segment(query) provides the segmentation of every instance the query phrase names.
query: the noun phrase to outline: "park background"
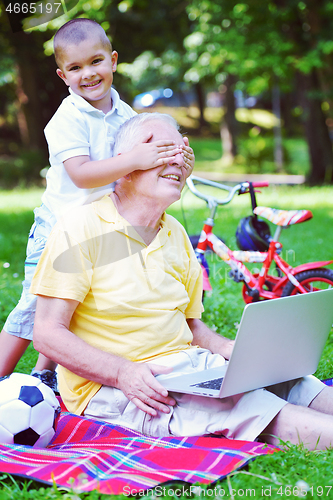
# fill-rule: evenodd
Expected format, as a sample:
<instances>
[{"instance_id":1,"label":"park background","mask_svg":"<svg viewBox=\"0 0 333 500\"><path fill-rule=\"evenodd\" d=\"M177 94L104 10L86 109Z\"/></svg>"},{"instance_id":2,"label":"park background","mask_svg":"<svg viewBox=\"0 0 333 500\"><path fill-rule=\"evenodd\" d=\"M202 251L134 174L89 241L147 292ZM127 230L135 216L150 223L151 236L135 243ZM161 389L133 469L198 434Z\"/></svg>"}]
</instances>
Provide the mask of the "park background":
<instances>
[{"instance_id":1,"label":"park background","mask_svg":"<svg viewBox=\"0 0 333 500\"><path fill-rule=\"evenodd\" d=\"M89 17L103 25L120 56L113 84L123 99L141 112L156 110L173 114L189 137L196 156L195 173L219 180L234 182L260 176L271 179L271 186L258 195L259 204L286 209L309 208L315 216L310 222L289 229L281 235L285 253L291 251L294 264L332 258L333 132L333 94L332 90L333 58L333 1L251 0L241 3L229 0L78 0L62 1L62 15L58 17L24 19L23 30L17 18L13 20L7 0L0 4L0 328L20 296L26 241L33 218L33 208L40 204L48 158L43 129L67 93L66 85L55 75L56 67L52 52L52 36L65 21L78 16ZM291 446L286 453L258 459L242 471L221 483L224 488L244 489L253 488L260 492L263 486L272 486L271 499L291 496L279 487L290 485L295 493L308 491L307 498L333 497L333 493L320 487L333 486L332 470L333 458L332 451L308 453L302 446ZM229 280L224 268L213 262L213 292L205 298L205 319L211 327L229 337L233 337L244 306L241 296L241 286ZM106 498L96 492L86 495L60 490L0 475L0 499ZM215 230L231 248L235 248L235 229L240 218L250 214L250 200L245 196L220 209ZM186 191L181 202L170 209L191 234L199 232L207 212L204 204ZM333 335L330 335L317 374L321 378L333 377ZM34 365L36 354L30 347L16 370L28 373Z\"/></svg>"},{"instance_id":2,"label":"park background","mask_svg":"<svg viewBox=\"0 0 333 500\"><path fill-rule=\"evenodd\" d=\"M55 11L59 3L42 1L52 9L50 15L34 15L23 20L23 27L19 22L18 1L2 0L0 14L0 185L4 187L40 180L40 170L48 166L48 158L43 129L67 93L66 85L55 75L56 67L52 52L52 38L55 32L66 20L78 16L90 17L100 23L109 35L114 48L119 54L119 63L113 84L124 100L140 109L146 104L175 107L184 132L193 137L193 145L199 155L197 169L231 170L235 172L258 173L269 172L305 175L310 184L333 183L333 154L332 149L333 117L332 85L333 61L333 1L270 0L265 2L255 0L239 3L235 0L62 0L58 15L68 10L67 14L56 16ZM44 22L48 17L50 22L28 29L32 25ZM137 96L150 91L151 95Z\"/></svg>"}]
</instances>

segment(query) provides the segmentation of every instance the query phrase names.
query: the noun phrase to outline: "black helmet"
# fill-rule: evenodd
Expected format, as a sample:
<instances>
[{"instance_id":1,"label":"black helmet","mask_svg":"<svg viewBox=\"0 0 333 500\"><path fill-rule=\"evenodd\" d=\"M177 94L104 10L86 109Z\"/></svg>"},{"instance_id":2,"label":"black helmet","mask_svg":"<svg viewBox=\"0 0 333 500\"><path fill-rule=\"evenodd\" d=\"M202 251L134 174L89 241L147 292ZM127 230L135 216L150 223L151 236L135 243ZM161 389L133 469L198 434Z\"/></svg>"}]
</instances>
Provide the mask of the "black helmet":
<instances>
[{"instance_id":1,"label":"black helmet","mask_svg":"<svg viewBox=\"0 0 333 500\"><path fill-rule=\"evenodd\" d=\"M236 239L237 245L240 250L246 251L250 250L255 251L259 251L263 252L268 250L271 237L269 226L265 221L259 220L256 216L252 215L241 219L238 225L236 232Z\"/></svg>"}]
</instances>

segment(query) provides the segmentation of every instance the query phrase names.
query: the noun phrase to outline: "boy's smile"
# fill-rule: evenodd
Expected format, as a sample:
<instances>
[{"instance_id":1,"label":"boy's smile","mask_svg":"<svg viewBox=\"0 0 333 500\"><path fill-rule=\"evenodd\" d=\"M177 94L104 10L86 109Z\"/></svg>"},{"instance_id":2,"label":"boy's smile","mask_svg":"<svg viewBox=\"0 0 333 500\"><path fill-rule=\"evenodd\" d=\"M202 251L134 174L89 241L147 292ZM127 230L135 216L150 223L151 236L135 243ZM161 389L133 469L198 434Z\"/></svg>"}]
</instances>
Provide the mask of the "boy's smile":
<instances>
[{"instance_id":1,"label":"boy's smile","mask_svg":"<svg viewBox=\"0 0 333 500\"><path fill-rule=\"evenodd\" d=\"M110 91L113 80L113 73L116 71L118 55L116 51L110 52L99 40L95 40L90 38L81 42L77 45L69 45L62 51L61 58L61 69L57 69L57 74L72 90L75 94L79 95L89 102L95 108L100 109L106 113L111 110L112 106L110 94Z\"/></svg>"}]
</instances>

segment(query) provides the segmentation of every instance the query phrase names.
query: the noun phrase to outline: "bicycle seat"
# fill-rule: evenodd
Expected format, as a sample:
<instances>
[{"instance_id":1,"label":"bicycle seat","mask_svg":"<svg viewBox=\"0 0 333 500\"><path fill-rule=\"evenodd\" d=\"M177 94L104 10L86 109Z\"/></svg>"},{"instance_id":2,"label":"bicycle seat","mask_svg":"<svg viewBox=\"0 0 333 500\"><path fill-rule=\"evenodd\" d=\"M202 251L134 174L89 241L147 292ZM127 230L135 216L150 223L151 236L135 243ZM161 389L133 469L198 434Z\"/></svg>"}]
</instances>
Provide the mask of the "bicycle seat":
<instances>
[{"instance_id":1,"label":"bicycle seat","mask_svg":"<svg viewBox=\"0 0 333 500\"><path fill-rule=\"evenodd\" d=\"M303 222L312 218L314 216L310 210L283 210L266 207L261 207L257 206L253 211L255 214L260 216L268 220L274 224L280 226L287 226Z\"/></svg>"}]
</instances>

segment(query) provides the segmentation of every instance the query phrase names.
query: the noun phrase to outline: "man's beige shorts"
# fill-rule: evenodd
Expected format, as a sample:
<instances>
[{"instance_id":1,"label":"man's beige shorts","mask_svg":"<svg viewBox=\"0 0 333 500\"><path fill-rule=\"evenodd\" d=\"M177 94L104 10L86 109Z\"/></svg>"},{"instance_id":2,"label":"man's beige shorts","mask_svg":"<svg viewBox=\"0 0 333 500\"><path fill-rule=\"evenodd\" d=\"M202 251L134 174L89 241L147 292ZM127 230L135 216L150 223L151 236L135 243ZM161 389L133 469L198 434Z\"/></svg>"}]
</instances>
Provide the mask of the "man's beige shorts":
<instances>
[{"instance_id":1,"label":"man's beige shorts","mask_svg":"<svg viewBox=\"0 0 333 500\"><path fill-rule=\"evenodd\" d=\"M323 389L325 385L313 376L303 378L271 386L267 389L261 389L222 399L217 399L199 396L175 393L169 393L177 402L176 406L170 408L170 414L159 413L157 417L152 417L140 410L119 390L111 387L103 386L91 400L84 413L86 417L103 420L113 424L122 426L150 436L160 437L173 435L178 436L195 436L209 434L217 434L233 439L253 441L257 438L287 402L297 405L308 406L311 402ZM223 357L201 348L192 348L184 351L155 359L153 363L168 366L173 366L174 371L189 372L223 365L225 361Z\"/></svg>"}]
</instances>

